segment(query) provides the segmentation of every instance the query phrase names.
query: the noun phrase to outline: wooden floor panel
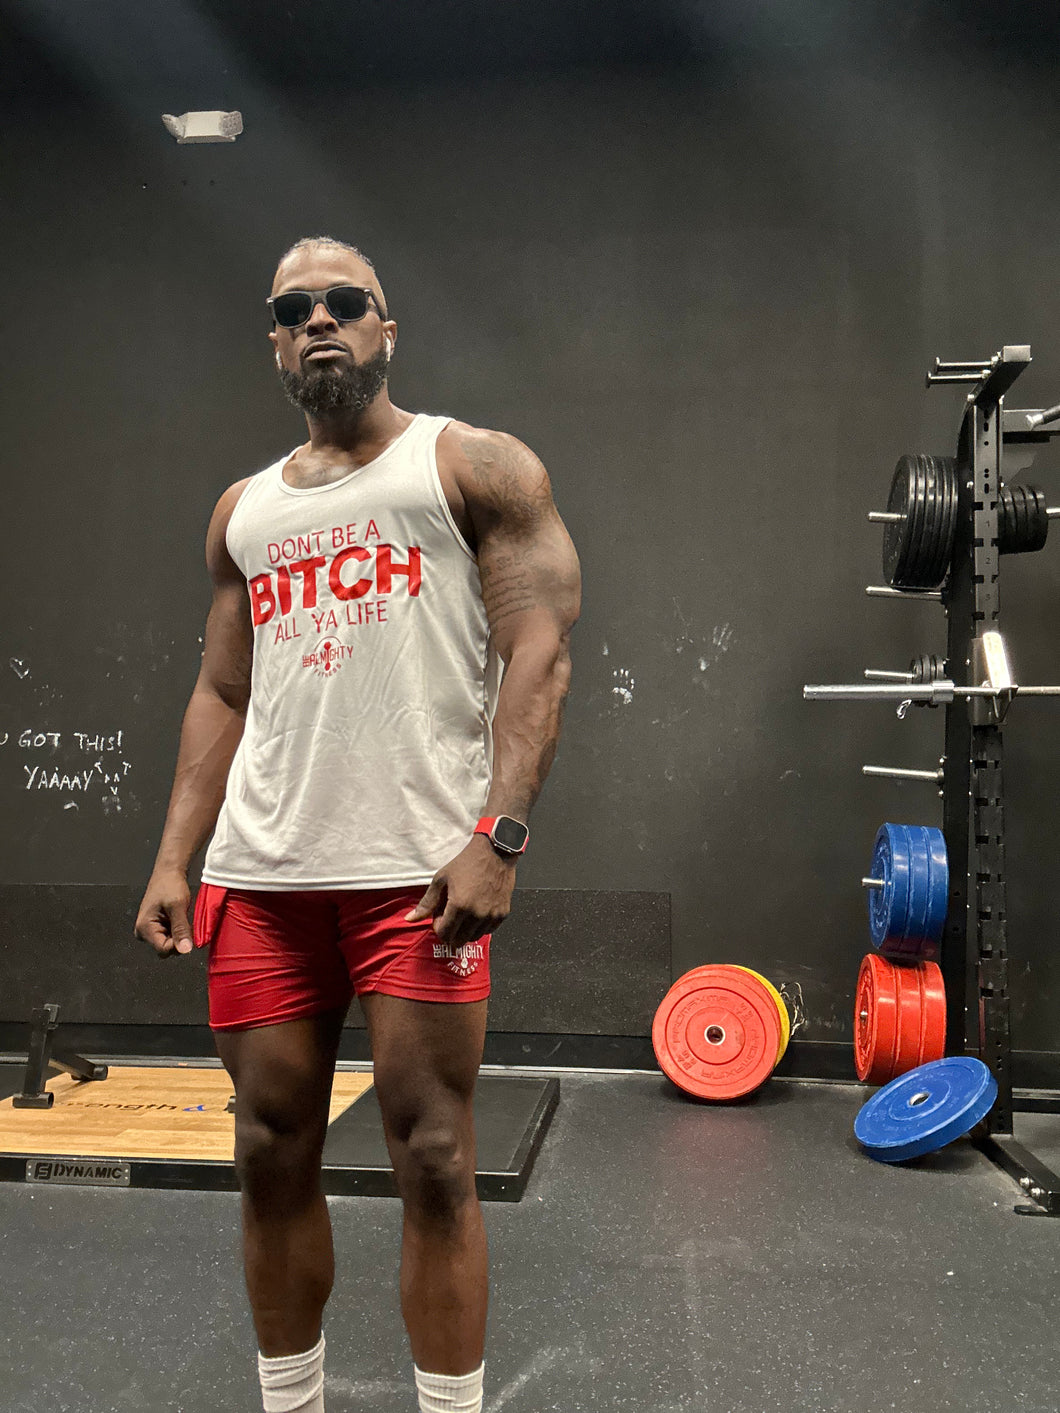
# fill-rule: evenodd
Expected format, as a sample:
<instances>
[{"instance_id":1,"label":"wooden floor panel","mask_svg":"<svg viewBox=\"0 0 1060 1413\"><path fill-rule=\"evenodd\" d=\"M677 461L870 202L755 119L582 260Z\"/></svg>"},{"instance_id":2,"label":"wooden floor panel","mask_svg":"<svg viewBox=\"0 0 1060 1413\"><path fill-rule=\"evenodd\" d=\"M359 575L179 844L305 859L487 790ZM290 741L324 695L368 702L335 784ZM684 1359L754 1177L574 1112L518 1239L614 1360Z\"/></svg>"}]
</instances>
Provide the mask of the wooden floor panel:
<instances>
[{"instance_id":1,"label":"wooden floor panel","mask_svg":"<svg viewBox=\"0 0 1060 1413\"><path fill-rule=\"evenodd\" d=\"M107 1080L80 1082L64 1074L47 1082L46 1088L56 1096L49 1110L15 1109L11 1098L0 1101L0 1153L155 1159L193 1159L231 1162L234 1137L234 1117L225 1110L233 1087L226 1071L216 1068L111 1066ZM333 1122L373 1085L371 1072L339 1072L335 1075L328 1123Z\"/></svg>"}]
</instances>

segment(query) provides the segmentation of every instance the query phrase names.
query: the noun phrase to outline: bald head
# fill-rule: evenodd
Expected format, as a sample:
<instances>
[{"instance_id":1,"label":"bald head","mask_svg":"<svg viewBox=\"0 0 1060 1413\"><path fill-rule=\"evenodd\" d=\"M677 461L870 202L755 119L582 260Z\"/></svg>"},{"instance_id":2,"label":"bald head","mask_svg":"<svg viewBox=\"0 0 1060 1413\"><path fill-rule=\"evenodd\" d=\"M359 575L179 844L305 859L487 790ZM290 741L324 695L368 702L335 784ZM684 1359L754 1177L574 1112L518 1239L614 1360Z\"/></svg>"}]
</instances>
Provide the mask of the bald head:
<instances>
[{"instance_id":1,"label":"bald head","mask_svg":"<svg viewBox=\"0 0 1060 1413\"><path fill-rule=\"evenodd\" d=\"M276 295L285 289L324 288L345 281L372 289L383 312L384 319L388 318L386 302L372 260L355 246L326 235L299 238L280 258L271 292ZM321 271L320 277L310 274L316 268Z\"/></svg>"}]
</instances>

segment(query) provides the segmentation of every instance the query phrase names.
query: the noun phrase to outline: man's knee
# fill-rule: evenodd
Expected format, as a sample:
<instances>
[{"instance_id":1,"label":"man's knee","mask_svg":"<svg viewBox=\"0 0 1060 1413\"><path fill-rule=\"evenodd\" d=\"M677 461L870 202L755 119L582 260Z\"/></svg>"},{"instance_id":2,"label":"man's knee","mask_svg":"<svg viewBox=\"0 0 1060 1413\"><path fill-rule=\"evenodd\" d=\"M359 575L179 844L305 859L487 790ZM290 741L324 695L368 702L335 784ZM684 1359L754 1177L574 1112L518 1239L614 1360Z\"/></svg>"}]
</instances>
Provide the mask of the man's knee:
<instances>
[{"instance_id":1,"label":"man's knee","mask_svg":"<svg viewBox=\"0 0 1060 1413\"><path fill-rule=\"evenodd\" d=\"M234 1162L241 1189L250 1196L263 1198L315 1190L319 1178L320 1158L326 1133L326 1121L294 1112L278 1110L273 1105L257 1108L247 1106L236 1116Z\"/></svg>"},{"instance_id":2,"label":"man's knee","mask_svg":"<svg viewBox=\"0 0 1060 1413\"><path fill-rule=\"evenodd\" d=\"M475 1196L475 1183L472 1136L468 1125L452 1121L427 1119L413 1125L406 1138L398 1144L394 1155L397 1180L402 1197L411 1205L439 1215L456 1209Z\"/></svg>"}]
</instances>

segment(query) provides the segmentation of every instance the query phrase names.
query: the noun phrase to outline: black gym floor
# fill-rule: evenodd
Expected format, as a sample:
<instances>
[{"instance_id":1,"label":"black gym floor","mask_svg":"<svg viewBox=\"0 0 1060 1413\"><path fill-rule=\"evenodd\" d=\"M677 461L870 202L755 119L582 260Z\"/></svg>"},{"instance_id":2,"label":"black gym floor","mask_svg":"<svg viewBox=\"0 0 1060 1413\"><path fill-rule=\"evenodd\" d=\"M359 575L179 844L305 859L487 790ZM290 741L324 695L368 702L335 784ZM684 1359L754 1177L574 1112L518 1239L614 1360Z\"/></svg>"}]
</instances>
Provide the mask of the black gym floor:
<instances>
[{"instance_id":1,"label":"black gym floor","mask_svg":"<svg viewBox=\"0 0 1060 1413\"><path fill-rule=\"evenodd\" d=\"M1060 1277L1060 1220L1015 1216L1015 1186L964 1142L906 1169L877 1165L858 1152L850 1128L863 1094L859 1087L777 1081L739 1107L707 1107L685 1100L659 1075L564 1074L558 1109L522 1202L486 1204L494 1284L488 1338L485 1413L957 1413L1055 1413L1060 1404L1060 1368L1054 1299ZM255 1379L255 1346L238 1267L238 1197L228 1193L33 1187L0 1184L4 1356L0 1361L0 1405L6 1413L252 1413L261 1406ZM411 1372L396 1296L401 1207L393 1198L331 1198L339 1272L327 1322L327 1413L414 1413ZM1060 1118L1035 1116L1036 1132L1060 1134Z\"/></svg>"}]
</instances>

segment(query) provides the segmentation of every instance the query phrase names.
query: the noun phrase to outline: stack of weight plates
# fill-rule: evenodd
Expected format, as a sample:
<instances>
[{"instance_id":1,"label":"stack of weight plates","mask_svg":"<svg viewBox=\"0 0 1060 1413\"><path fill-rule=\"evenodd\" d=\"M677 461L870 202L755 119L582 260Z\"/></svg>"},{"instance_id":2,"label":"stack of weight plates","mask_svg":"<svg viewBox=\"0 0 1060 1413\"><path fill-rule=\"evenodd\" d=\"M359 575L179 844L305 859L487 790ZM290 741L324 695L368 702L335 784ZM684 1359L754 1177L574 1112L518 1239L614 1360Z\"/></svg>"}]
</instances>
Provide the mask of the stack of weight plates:
<instances>
[{"instance_id":1,"label":"stack of weight plates","mask_svg":"<svg viewBox=\"0 0 1060 1413\"><path fill-rule=\"evenodd\" d=\"M876 834L871 866L871 878L883 885L870 889L868 901L870 932L874 943L884 957L917 961L937 959L947 913L949 881L946 845L941 831L932 827L884 823Z\"/></svg>"},{"instance_id":2,"label":"stack of weight plates","mask_svg":"<svg viewBox=\"0 0 1060 1413\"><path fill-rule=\"evenodd\" d=\"M791 1020L780 992L761 974L736 965L705 965L689 971L674 983L657 1010L652 1031L653 1047L662 1072L686 1093L705 1100L735 1100L753 1092L770 1077L788 1046Z\"/></svg>"},{"instance_id":3,"label":"stack of weight plates","mask_svg":"<svg viewBox=\"0 0 1060 1413\"><path fill-rule=\"evenodd\" d=\"M923 1064L943 1057L945 1048L946 1020L946 997L941 970L935 963L897 964L871 953L862 960L857 986L854 1025L855 1066L859 1080L878 1086Z\"/></svg>"},{"instance_id":4,"label":"stack of weight plates","mask_svg":"<svg viewBox=\"0 0 1060 1413\"><path fill-rule=\"evenodd\" d=\"M900 458L894 473L886 509L902 518L886 527L883 542L883 570L888 583L899 589L936 589L947 575L952 557L958 510L958 475L954 458L922 455L908 455Z\"/></svg>"},{"instance_id":5,"label":"stack of weight plates","mask_svg":"<svg viewBox=\"0 0 1060 1413\"><path fill-rule=\"evenodd\" d=\"M945 1053L946 997L941 971L933 959L938 956L947 911L949 882L947 854L943 834L936 828L888 823L881 826L875 839L870 874L878 884L869 894L869 930L879 953L866 956L862 961L857 986L854 1019L855 1066L860 1081L883 1085L922 1065L941 1059Z\"/></svg>"}]
</instances>

